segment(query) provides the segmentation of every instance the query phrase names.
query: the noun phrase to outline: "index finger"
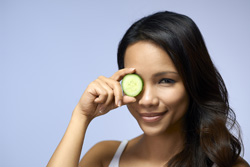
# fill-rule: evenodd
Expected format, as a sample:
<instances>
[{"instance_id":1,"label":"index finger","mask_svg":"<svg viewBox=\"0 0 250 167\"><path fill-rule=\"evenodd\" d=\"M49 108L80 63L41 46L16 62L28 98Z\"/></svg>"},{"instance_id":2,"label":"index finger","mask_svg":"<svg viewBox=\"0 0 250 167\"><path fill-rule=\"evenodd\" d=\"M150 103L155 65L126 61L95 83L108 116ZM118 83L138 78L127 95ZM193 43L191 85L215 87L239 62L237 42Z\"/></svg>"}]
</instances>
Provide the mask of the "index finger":
<instances>
[{"instance_id":1,"label":"index finger","mask_svg":"<svg viewBox=\"0 0 250 167\"><path fill-rule=\"evenodd\" d=\"M113 74L110 78L117 81L121 81L124 76L128 74L133 73L135 72L135 68L125 68L123 69L122 69Z\"/></svg>"}]
</instances>

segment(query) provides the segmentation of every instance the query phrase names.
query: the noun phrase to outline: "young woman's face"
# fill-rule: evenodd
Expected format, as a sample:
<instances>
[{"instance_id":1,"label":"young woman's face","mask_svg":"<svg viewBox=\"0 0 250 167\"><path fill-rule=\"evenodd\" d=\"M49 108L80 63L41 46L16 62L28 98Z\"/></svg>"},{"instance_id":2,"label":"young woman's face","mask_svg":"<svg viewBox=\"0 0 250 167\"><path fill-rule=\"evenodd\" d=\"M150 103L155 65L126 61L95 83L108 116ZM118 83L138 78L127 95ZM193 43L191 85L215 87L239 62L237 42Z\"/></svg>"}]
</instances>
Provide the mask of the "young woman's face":
<instances>
[{"instance_id":1,"label":"young woman's face","mask_svg":"<svg viewBox=\"0 0 250 167\"><path fill-rule=\"evenodd\" d=\"M184 115L187 111L189 103L189 98L185 88L183 82L176 69L172 61L166 52L161 48L154 44L150 42L140 41L136 43L131 45L126 49L125 58L124 62L125 68L135 68L137 74L141 76L144 82L144 87L142 92L136 97L137 101L133 103L127 105L128 109L138 122L144 133L152 136L157 135L164 133L169 133L173 132L177 130L182 130L183 126Z\"/></svg>"}]
</instances>

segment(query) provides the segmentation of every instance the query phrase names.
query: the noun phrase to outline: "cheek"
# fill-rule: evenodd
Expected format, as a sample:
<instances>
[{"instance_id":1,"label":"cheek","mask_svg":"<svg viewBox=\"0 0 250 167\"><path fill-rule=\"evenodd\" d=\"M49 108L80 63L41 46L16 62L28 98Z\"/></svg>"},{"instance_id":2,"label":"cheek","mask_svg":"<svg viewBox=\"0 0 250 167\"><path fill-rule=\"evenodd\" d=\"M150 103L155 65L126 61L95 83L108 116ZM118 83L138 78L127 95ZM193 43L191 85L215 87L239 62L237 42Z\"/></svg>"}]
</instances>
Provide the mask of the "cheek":
<instances>
[{"instance_id":1,"label":"cheek","mask_svg":"<svg viewBox=\"0 0 250 167\"><path fill-rule=\"evenodd\" d=\"M138 109L139 111L138 104L136 103L130 103L132 104L127 104L127 107L131 115L138 121L139 121Z\"/></svg>"},{"instance_id":2,"label":"cheek","mask_svg":"<svg viewBox=\"0 0 250 167\"><path fill-rule=\"evenodd\" d=\"M180 88L172 89L168 90L164 92L162 90L161 94L162 94L161 96L163 100L163 102L169 109L181 114L183 114L187 111L189 103L189 98L187 94L185 89L181 87Z\"/></svg>"},{"instance_id":3,"label":"cheek","mask_svg":"<svg viewBox=\"0 0 250 167\"><path fill-rule=\"evenodd\" d=\"M132 104L127 104L127 107L130 112L133 116L135 116L136 108L134 103Z\"/></svg>"}]
</instances>

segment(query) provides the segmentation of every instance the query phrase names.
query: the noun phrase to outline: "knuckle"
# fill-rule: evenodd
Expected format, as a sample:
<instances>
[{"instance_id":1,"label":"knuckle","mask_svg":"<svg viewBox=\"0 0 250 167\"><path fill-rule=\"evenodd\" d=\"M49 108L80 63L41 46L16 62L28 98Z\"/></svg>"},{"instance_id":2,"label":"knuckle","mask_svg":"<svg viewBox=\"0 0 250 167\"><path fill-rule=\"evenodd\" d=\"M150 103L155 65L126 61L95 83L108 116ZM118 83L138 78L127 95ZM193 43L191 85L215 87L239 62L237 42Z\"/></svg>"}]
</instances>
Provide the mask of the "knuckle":
<instances>
[{"instance_id":1,"label":"knuckle","mask_svg":"<svg viewBox=\"0 0 250 167\"><path fill-rule=\"evenodd\" d=\"M109 95L112 96L114 96L114 92L113 91L109 91Z\"/></svg>"},{"instance_id":2,"label":"knuckle","mask_svg":"<svg viewBox=\"0 0 250 167\"><path fill-rule=\"evenodd\" d=\"M117 82L117 81L113 84L117 87L121 87L120 82Z\"/></svg>"},{"instance_id":3,"label":"knuckle","mask_svg":"<svg viewBox=\"0 0 250 167\"><path fill-rule=\"evenodd\" d=\"M114 86L117 91L121 90L121 86L119 82L116 82L114 85Z\"/></svg>"},{"instance_id":4,"label":"knuckle","mask_svg":"<svg viewBox=\"0 0 250 167\"><path fill-rule=\"evenodd\" d=\"M107 95L108 97L108 92L104 91L103 90L102 95L106 97Z\"/></svg>"},{"instance_id":5,"label":"knuckle","mask_svg":"<svg viewBox=\"0 0 250 167\"><path fill-rule=\"evenodd\" d=\"M103 80L105 77L101 75L101 76L98 77L98 79Z\"/></svg>"},{"instance_id":6,"label":"knuckle","mask_svg":"<svg viewBox=\"0 0 250 167\"><path fill-rule=\"evenodd\" d=\"M113 95L114 91L113 93L113 89L109 88L108 90L107 88L107 94L109 95Z\"/></svg>"},{"instance_id":7,"label":"knuckle","mask_svg":"<svg viewBox=\"0 0 250 167\"><path fill-rule=\"evenodd\" d=\"M88 86L89 88L96 85L96 81L94 81L90 82L90 84Z\"/></svg>"}]
</instances>

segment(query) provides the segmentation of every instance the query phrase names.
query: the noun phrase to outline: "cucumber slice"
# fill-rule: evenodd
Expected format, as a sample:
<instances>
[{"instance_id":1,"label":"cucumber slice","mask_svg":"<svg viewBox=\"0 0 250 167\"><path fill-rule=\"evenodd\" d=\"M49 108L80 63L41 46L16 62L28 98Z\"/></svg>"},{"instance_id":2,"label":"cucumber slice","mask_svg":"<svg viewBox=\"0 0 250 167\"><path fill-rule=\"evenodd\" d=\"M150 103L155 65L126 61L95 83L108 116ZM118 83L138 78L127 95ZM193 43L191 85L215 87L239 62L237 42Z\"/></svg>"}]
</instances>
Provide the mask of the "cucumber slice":
<instances>
[{"instance_id":1,"label":"cucumber slice","mask_svg":"<svg viewBox=\"0 0 250 167\"><path fill-rule=\"evenodd\" d=\"M123 78L122 83L122 88L124 92L127 96L135 97L135 96L139 95L143 88L143 81L141 77L139 75L135 74L128 74Z\"/></svg>"}]
</instances>

